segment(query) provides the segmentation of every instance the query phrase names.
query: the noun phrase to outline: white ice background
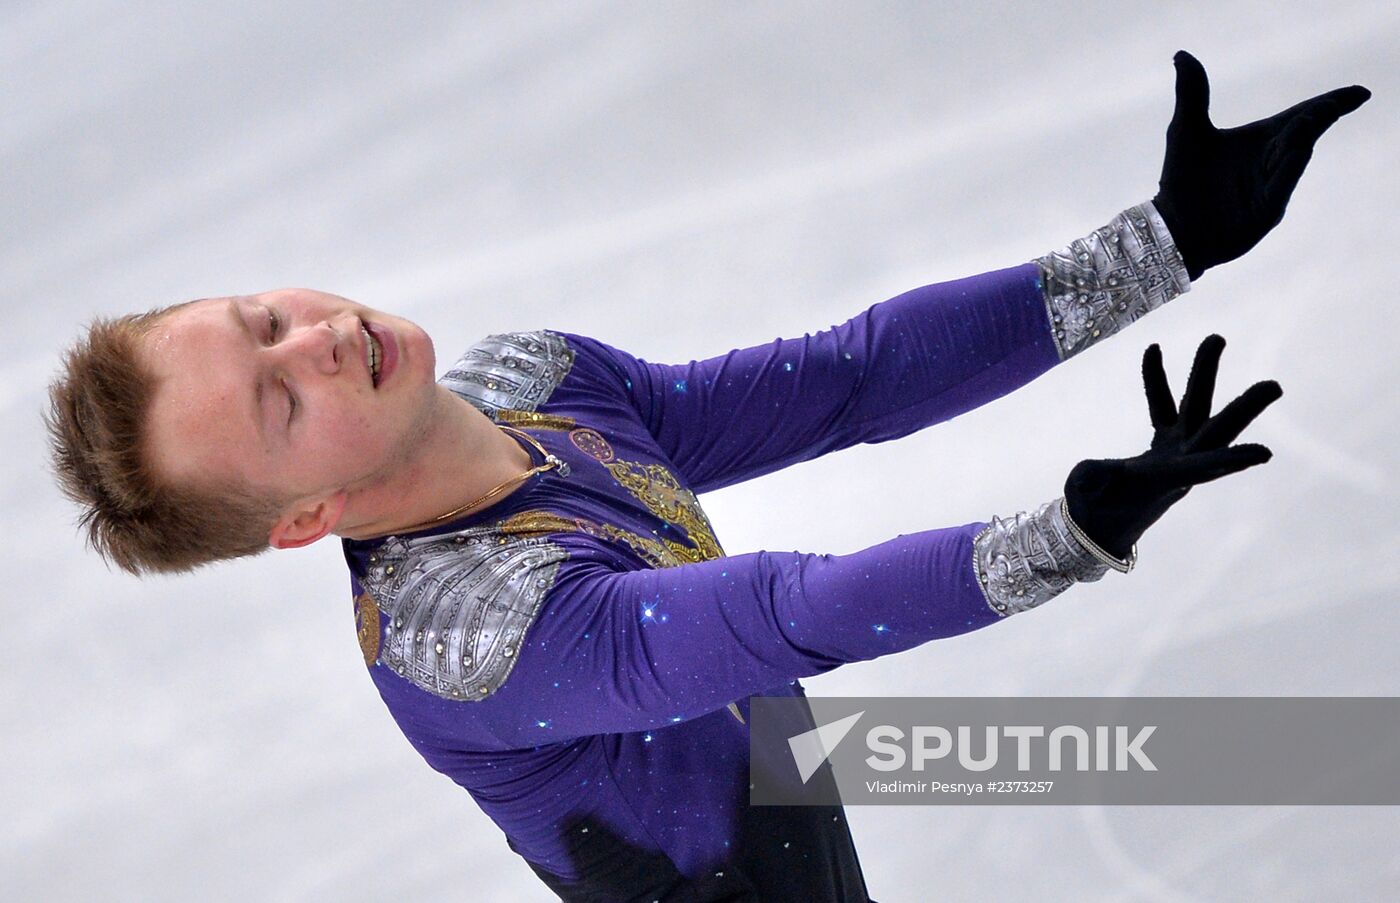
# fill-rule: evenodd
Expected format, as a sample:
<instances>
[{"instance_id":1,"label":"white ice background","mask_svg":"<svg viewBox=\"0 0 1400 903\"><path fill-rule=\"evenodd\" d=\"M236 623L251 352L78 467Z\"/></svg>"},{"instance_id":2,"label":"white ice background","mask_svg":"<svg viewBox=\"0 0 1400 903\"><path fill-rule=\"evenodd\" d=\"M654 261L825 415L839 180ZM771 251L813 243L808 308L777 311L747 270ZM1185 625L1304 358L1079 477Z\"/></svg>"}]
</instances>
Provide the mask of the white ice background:
<instances>
[{"instance_id":1,"label":"white ice background","mask_svg":"<svg viewBox=\"0 0 1400 903\"><path fill-rule=\"evenodd\" d=\"M1144 346L1159 341L1178 392L1198 341L1213 330L1228 338L1217 397L1275 377L1287 393L1246 434L1276 451L1271 463L1193 492L1143 538L1140 565L989 629L807 680L812 695L1400 695L1400 481L1397 474L1397 213L1400 209L1400 6L1392 2L1223 3L654 3L8 2L0 5L0 272L5 575L0 663L0 898L9 901L550 900L550 895L463 791L429 769L398 732L363 670L339 545L269 555L179 578L136 581L86 553L48 472L39 412L60 352L87 319L200 297L303 284L416 318L436 338L441 362L490 332L551 327L590 334L650 360L679 362L827 328L912 287L1018 264L1067 243L1154 194L1173 102L1173 52L1187 48L1207 67L1216 124L1238 126L1335 87L1364 83L1376 96L1324 136L1281 225L1244 259L1208 272L1188 295L1008 397L902 441L857 447L701 498L726 549L847 553L905 533L1011 514L1055 497L1076 460L1137 453L1149 436L1137 365ZM1178 901L1389 899L1400 884L1400 809L1384 807L1006 807L851 808L851 824L872 895L879 900Z\"/></svg>"}]
</instances>

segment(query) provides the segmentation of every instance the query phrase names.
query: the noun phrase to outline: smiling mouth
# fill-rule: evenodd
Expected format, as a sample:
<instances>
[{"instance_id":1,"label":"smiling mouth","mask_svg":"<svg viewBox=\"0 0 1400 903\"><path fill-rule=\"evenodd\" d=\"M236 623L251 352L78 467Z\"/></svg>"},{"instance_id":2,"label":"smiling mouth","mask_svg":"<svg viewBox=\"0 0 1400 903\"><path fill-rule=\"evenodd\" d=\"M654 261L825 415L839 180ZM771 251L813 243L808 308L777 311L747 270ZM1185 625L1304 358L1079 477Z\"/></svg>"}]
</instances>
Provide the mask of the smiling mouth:
<instances>
[{"instance_id":1,"label":"smiling mouth","mask_svg":"<svg viewBox=\"0 0 1400 903\"><path fill-rule=\"evenodd\" d=\"M379 382L381 369L384 356L382 346L371 334L362 322L360 328L365 340L364 344L367 367L371 376L372 383L377 389Z\"/></svg>"}]
</instances>

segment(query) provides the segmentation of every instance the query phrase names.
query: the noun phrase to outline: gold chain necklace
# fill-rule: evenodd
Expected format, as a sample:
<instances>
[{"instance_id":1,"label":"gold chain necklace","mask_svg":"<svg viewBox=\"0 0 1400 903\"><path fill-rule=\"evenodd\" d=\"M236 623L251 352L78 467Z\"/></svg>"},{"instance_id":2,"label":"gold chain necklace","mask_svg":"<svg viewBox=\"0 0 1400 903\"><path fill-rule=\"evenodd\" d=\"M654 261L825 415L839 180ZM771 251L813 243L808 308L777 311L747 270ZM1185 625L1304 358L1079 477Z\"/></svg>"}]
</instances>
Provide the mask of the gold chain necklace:
<instances>
[{"instance_id":1,"label":"gold chain necklace","mask_svg":"<svg viewBox=\"0 0 1400 903\"><path fill-rule=\"evenodd\" d=\"M399 532L409 532L440 523L475 507L491 498L509 486L524 480L535 474L557 467L561 476L568 476L570 466L553 454L548 452L532 437L520 430L501 424L495 424L500 430L515 434L525 439L544 457L545 463L533 467L529 470L502 483L483 496L470 503L455 508L430 520Z\"/></svg>"}]
</instances>

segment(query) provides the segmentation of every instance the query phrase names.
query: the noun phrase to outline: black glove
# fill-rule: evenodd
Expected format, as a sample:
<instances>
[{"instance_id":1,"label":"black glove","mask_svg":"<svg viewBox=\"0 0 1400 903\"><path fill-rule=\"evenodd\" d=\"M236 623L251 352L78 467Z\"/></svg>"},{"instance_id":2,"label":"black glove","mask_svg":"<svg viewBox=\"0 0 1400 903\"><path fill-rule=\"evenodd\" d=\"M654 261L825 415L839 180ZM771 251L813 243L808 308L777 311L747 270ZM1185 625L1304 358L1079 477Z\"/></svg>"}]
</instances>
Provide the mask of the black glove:
<instances>
[{"instance_id":1,"label":"black glove","mask_svg":"<svg viewBox=\"0 0 1400 903\"><path fill-rule=\"evenodd\" d=\"M1220 356L1226 341L1213 333L1200 344L1178 413L1164 372L1160 347L1155 343L1144 351L1142 370L1154 434L1149 451L1129 459L1083 460L1072 469L1065 485L1065 497L1071 519L1097 544L1119 559L1126 559L1137 539L1195 484L1207 482L1264 462L1272 456L1270 450L1260 444L1229 445L1247 425L1283 393L1277 382L1270 380L1256 383L1211 418L1209 414Z\"/></svg>"},{"instance_id":2,"label":"black glove","mask_svg":"<svg viewBox=\"0 0 1400 903\"><path fill-rule=\"evenodd\" d=\"M1164 164L1154 204L1173 237L1191 279L1196 280L1205 269L1238 258L1255 246L1282 219L1287 203L1310 158L1315 142L1339 117L1355 110L1370 97L1371 91L1358 85L1337 89L1299 103L1271 117L1234 128L1217 129L1208 116L1209 89L1205 70L1197 59L1184 50L1176 52L1176 106L1168 129Z\"/></svg>"}]
</instances>

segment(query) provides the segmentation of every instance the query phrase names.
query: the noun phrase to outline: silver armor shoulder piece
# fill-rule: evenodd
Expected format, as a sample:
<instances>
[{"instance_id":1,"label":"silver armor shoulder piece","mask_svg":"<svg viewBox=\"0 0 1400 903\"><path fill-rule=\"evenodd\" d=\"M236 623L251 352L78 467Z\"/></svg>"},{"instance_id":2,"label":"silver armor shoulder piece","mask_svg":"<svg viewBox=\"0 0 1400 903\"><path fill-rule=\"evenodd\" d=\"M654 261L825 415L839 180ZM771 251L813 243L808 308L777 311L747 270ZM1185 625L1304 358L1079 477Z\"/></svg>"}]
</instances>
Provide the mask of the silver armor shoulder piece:
<instances>
[{"instance_id":1,"label":"silver armor shoulder piece","mask_svg":"<svg viewBox=\"0 0 1400 903\"><path fill-rule=\"evenodd\" d=\"M562 336L548 329L526 332L512 332L489 335L472 346L459 358L439 382L493 418L500 409L533 411L545 402L567 375L573 364L575 353Z\"/></svg>"},{"instance_id":2,"label":"silver armor shoulder piece","mask_svg":"<svg viewBox=\"0 0 1400 903\"><path fill-rule=\"evenodd\" d=\"M518 656L525 635L555 579L561 561L568 557L567 550L543 537L505 536L488 524L442 535L411 539L391 537L370 557L366 575L361 581L388 619L379 659L393 671L426 691L450 700L484 700L504 683Z\"/></svg>"}]
</instances>

